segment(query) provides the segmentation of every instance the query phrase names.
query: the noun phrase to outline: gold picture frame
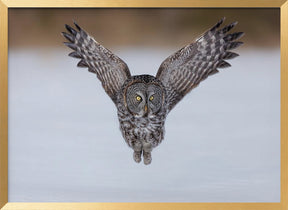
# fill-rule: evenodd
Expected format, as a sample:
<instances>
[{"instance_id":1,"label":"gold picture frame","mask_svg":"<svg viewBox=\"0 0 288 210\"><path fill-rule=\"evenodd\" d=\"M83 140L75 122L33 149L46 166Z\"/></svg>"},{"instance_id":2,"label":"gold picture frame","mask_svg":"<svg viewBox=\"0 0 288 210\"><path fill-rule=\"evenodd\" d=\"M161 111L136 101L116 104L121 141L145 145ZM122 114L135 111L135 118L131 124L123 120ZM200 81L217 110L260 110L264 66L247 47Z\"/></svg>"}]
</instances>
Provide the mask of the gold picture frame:
<instances>
[{"instance_id":1,"label":"gold picture frame","mask_svg":"<svg viewBox=\"0 0 288 210\"><path fill-rule=\"evenodd\" d=\"M0 209L7 210L25 209L29 210L50 209L88 209L103 209L107 210L120 209L175 209L220 210L260 210L264 209L269 210L284 210L288 209L288 135L288 40L288 0L251 0L247 1L235 0L160 0L108 0L104 1L98 0L85 0L81 1L65 0L60 1L56 0L39 0L35 1L27 0L0 0ZM196 8L276 8L280 9L281 37L280 41L281 53L281 150L281 199L280 203L24 203L8 202L8 105L8 8L87 8L89 7L107 8L111 7L128 8L148 7L181 8L185 7Z\"/></svg>"}]
</instances>

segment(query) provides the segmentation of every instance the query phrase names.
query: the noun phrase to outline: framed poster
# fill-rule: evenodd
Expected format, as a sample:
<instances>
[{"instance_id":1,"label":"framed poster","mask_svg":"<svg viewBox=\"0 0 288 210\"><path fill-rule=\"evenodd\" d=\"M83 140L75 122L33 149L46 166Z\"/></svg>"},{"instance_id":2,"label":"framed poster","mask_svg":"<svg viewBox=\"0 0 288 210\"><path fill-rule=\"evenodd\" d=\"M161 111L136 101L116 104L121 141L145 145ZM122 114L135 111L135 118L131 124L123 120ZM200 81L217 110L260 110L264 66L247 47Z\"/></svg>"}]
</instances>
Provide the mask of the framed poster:
<instances>
[{"instance_id":1,"label":"framed poster","mask_svg":"<svg viewBox=\"0 0 288 210\"><path fill-rule=\"evenodd\" d=\"M287 78L287 52L283 46L287 45L286 29L287 1L261 2L256 1L244 4L240 2L190 2L105 2L90 1L77 3L67 2L40 1L36 3L21 1L2 1L1 6L1 173L1 208L6 209L92 209L98 208L115 209L129 208L198 209L283 209L287 206L287 166L287 134L283 127L287 126L287 89L285 85ZM119 129L117 111L96 77L85 69L76 68L78 61L67 56L72 51L63 45L64 39L59 32L66 30L64 24L73 25L73 19L101 44L123 59L128 65L132 75L143 74L156 75L157 70L163 60L198 37L225 16L223 26L238 21L233 31L245 31L245 36L241 38L245 45L233 50L241 56L229 61L232 66L210 77L184 98L167 117L165 139L153 152L152 164L134 163L133 151L127 147Z\"/></svg>"}]
</instances>

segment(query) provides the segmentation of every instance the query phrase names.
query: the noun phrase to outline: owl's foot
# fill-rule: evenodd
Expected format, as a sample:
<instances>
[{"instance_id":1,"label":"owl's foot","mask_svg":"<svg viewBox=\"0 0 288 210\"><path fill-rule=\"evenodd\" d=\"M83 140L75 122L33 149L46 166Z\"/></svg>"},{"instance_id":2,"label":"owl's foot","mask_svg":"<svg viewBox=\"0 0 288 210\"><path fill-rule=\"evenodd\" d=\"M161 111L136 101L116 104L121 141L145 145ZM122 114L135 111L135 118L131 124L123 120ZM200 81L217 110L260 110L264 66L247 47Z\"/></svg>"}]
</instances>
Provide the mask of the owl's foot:
<instances>
[{"instance_id":1,"label":"owl's foot","mask_svg":"<svg viewBox=\"0 0 288 210\"><path fill-rule=\"evenodd\" d=\"M142 151L134 151L133 155L134 161L138 163L141 162L141 155Z\"/></svg>"},{"instance_id":2,"label":"owl's foot","mask_svg":"<svg viewBox=\"0 0 288 210\"><path fill-rule=\"evenodd\" d=\"M152 159L151 154L152 150L152 146L151 143L143 143L143 152L144 164L147 165L151 163Z\"/></svg>"},{"instance_id":3,"label":"owl's foot","mask_svg":"<svg viewBox=\"0 0 288 210\"><path fill-rule=\"evenodd\" d=\"M152 161L152 159L151 152L147 152L143 151L144 164L147 165L149 165Z\"/></svg>"}]
</instances>

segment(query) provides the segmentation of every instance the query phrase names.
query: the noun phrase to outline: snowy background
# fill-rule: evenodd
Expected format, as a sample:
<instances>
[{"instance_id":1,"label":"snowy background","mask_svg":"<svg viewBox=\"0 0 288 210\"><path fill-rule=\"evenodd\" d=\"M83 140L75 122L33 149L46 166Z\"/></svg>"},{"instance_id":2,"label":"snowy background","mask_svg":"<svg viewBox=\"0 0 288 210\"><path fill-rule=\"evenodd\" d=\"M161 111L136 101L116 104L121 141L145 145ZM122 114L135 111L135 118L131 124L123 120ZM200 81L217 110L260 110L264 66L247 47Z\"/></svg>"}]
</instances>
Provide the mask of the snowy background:
<instances>
[{"instance_id":1,"label":"snowy background","mask_svg":"<svg viewBox=\"0 0 288 210\"><path fill-rule=\"evenodd\" d=\"M148 166L135 163L132 157L132 151L125 143L120 133L116 111L113 103L105 93L95 75L76 67L77 60L67 56L69 49L50 49L10 50L9 55L9 201L37 202L50 201L85 202L280 202L280 55L279 50L240 51L241 56L231 61L232 66L209 78L177 105L167 118L165 139L161 145L152 152L153 162ZM133 74L149 73L155 75L159 65L174 50L132 49L123 49L117 54L127 62Z\"/></svg>"}]
</instances>

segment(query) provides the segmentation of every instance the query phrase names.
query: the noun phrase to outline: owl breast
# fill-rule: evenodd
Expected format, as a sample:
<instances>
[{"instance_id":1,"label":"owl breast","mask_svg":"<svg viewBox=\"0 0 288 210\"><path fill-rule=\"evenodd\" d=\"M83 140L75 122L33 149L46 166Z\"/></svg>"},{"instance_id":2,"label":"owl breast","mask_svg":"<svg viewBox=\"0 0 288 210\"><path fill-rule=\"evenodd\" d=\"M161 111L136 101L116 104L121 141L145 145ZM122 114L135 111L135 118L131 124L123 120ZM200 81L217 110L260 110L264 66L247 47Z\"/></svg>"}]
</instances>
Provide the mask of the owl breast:
<instances>
[{"instance_id":1,"label":"owl breast","mask_svg":"<svg viewBox=\"0 0 288 210\"><path fill-rule=\"evenodd\" d=\"M133 148L135 144L139 143L143 144L147 143L151 143L153 148L160 144L164 137L164 130L165 116L166 118L165 112L160 112L156 115L152 115L145 117L136 117L130 114L123 105L120 104L117 108L118 108L118 117L120 124L120 129L125 140L129 147Z\"/></svg>"}]
</instances>

